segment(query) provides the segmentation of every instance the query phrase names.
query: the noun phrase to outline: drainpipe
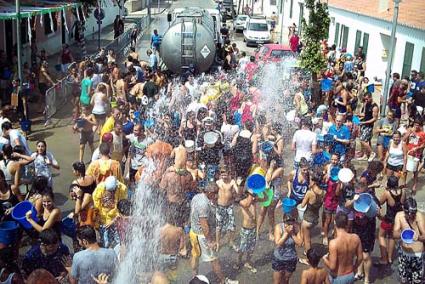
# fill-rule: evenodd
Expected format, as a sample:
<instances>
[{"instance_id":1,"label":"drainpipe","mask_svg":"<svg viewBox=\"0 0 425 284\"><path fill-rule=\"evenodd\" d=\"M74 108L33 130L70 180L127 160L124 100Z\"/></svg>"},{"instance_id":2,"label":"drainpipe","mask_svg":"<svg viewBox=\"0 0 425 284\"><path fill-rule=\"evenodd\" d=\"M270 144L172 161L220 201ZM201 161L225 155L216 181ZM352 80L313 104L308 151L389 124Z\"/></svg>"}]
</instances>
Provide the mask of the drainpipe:
<instances>
[{"instance_id":1,"label":"drainpipe","mask_svg":"<svg viewBox=\"0 0 425 284\"><path fill-rule=\"evenodd\" d=\"M21 23L20 4L20 0L16 0L15 2L16 10L16 37L17 51L18 77L20 80L20 84L22 84L22 62L21 37Z\"/></svg>"},{"instance_id":2,"label":"drainpipe","mask_svg":"<svg viewBox=\"0 0 425 284\"><path fill-rule=\"evenodd\" d=\"M398 17L399 9L399 4L402 0L394 0L394 11L392 23L391 38L391 44L389 52L389 58L387 62L385 81L383 91L383 101L381 105L381 116L384 117L386 112L387 103L389 90L389 86L391 75L392 64L395 47L396 39L396 33Z\"/></svg>"}]
</instances>

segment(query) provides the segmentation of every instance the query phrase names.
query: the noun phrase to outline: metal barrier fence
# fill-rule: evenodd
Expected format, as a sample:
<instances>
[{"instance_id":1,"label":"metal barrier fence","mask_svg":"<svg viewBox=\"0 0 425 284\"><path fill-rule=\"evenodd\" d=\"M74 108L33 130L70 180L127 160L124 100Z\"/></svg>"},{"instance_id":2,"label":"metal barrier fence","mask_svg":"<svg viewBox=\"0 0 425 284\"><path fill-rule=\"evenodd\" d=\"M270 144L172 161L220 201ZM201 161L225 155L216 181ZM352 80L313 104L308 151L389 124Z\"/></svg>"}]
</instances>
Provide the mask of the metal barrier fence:
<instances>
[{"instance_id":1,"label":"metal barrier fence","mask_svg":"<svg viewBox=\"0 0 425 284\"><path fill-rule=\"evenodd\" d=\"M69 81L69 77L68 75L63 78L59 80L57 84L53 86L46 91L45 98L46 107L45 108L45 114L46 122L55 115L57 111L63 107L68 101L72 93L73 84ZM122 35L115 39L104 47L107 51L111 49L115 51L117 58L122 58L127 55L130 49L131 39L131 33L134 28L138 28L139 32L137 38L138 41L143 35L145 29L150 25L150 20L148 16L144 16L137 21L131 28L126 30ZM89 56L91 58L95 58L98 54L98 52Z\"/></svg>"}]
</instances>

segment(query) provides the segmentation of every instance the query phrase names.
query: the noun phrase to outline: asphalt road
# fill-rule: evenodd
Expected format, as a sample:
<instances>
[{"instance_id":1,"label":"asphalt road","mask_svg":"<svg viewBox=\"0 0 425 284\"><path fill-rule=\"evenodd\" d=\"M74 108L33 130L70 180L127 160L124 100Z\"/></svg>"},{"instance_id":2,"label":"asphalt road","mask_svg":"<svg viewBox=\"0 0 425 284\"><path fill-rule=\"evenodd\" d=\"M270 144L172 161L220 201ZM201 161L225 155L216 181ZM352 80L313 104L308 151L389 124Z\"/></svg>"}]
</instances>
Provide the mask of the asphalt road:
<instances>
[{"instance_id":1,"label":"asphalt road","mask_svg":"<svg viewBox=\"0 0 425 284\"><path fill-rule=\"evenodd\" d=\"M73 178L71 167L72 163L78 159L79 140L77 135L72 133L71 105L70 103L58 112L52 120L52 124L45 128L42 121L34 122L33 131L29 138L32 149L35 149L35 141L42 139L47 140L48 150L52 152L58 161L61 168L61 170L55 174L54 181L55 201L60 207L65 214L73 208L74 203L67 199L68 187ZM220 252L220 258L225 273L234 279L238 279L242 283L271 283L272 276L271 263L271 258L273 247L272 241L266 240L267 234L267 219L257 244L255 253L253 257L253 261L258 271L255 275L242 268L236 272L232 267L237 258L237 254L233 252L227 247L223 247ZM397 279L397 262L391 269L382 270L374 267L372 271L372 280L376 283L400 283ZM177 283L187 283L191 276L190 264L188 260L183 259L179 261L179 271ZM151 30L157 28L161 34L164 32L168 26L166 19L166 12L156 17L152 25ZM146 33L138 45L140 55L146 59L145 49L149 47L150 33ZM417 197L418 201L425 201L424 181L423 174L421 174ZM235 34L234 39L240 49L249 52L253 52L256 48L246 48L242 40L241 34ZM308 267L298 263L297 270L293 276L291 283L299 283L301 271ZM286 175L291 169L293 155L287 147L285 155L287 161L285 171ZM201 263L200 272L213 277L210 266ZM317 226L313 231L313 242L321 242L319 228ZM87 163L91 157L89 149L86 149L86 154L84 159ZM378 246L376 241L373 256L375 258L379 255ZM361 162L358 166L363 169L366 165L366 162ZM276 220L280 220L281 216L280 211L277 211ZM240 219L237 216L238 228ZM235 214L239 217L239 211ZM301 249L298 254L301 256ZM290 145L288 141L285 145Z\"/></svg>"}]
</instances>

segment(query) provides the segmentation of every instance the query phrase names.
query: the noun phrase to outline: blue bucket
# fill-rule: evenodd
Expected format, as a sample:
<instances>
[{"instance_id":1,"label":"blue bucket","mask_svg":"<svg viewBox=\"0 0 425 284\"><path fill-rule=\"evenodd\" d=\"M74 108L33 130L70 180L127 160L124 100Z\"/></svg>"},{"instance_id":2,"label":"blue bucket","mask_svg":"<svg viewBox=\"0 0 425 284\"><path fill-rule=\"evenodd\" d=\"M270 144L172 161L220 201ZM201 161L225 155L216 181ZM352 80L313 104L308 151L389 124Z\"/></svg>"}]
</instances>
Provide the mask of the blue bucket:
<instances>
[{"instance_id":1,"label":"blue bucket","mask_svg":"<svg viewBox=\"0 0 425 284\"><path fill-rule=\"evenodd\" d=\"M354 203L354 208L357 212L364 213L367 217L372 218L376 217L376 216L378 212L378 206L371 195L367 193L361 193L358 198Z\"/></svg>"},{"instance_id":2,"label":"blue bucket","mask_svg":"<svg viewBox=\"0 0 425 284\"><path fill-rule=\"evenodd\" d=\"M334 136L331 134L325 134L324 137L324 143L327 145L332 145L334 142Z\"/></svg>"},{"instance_id":3,"label":"blue bucket","mask_svg":"<svg viewBox=\"0 0 425 284\"><path fill-rule=\"evenodd\" d=\"M152 128L155 124L155 123L154 119L148 118L150 119L145 120L144 122L144 126L147 130L148 129Z\"/></svg>"},{"instance_id":4,"label":"blue bucket","mask_svg":"<svg viewBox=\"0 0 425 284\"><path fill-rule=\"evenodd\" d=\"M132 133L133 132L134 124L133 122L129 121L127 122L123 125L123 130L124 134L128 135Z\"/></svg>"},{"instance_id":5,"label":"blue bucket","mask_svg":"<svg viewBox=\"0 0 425 284\"><path fill-rule=\"evenodd\" d=\"M340 168L338 167L333 167L330 172L330 177L332 181L337 182L339 180L338 175L338 174L340 170Z\"/></svg>"},{"instance_id":6,"label":"blue bucket","mask_svg":"<svg viewBox=\"0 0 425 284\"><path fill-rule=\"evenodd\" d=\"M265 177L259 174L253 174L247 178L247 187L253 191L253 193L258 194L262 192L266 189L266 182Z\"/></svg>"},{"instance_id":7,"label":"blue bucket","mask_svg":"<svg viewBox=\"0 0 425 284\"><path fill-rule=\"evenodd\" d=\"M333 82L331 79L326 78L326 79L321 80L321 90L324 92L328 92L332 90L332 86Z\"/></svg>"},{"instance_id":8,"label":"blue bucket","mask_svg":"<svg viewBox=\"0 0 425 284\"><path fill-rule=\"evenodd\" d=\"M290 214L296 207L296 201L293 199L288 198L284 198L282 202L282 209L284 214Z\"/></svg>"},{"instance_id":9,"label":"blue bucket","mask_svg":"<svg viewBox=\"0 0 425 284\"><path fill-rule=\"evenodd\" d=\"M27 201L22 201L16 205L12 211L12 218L18 222L23 228L27 229L31 229L33 228L31 224L26 220L26 214L28 211L32 211L32 219L36 222L38 222L37 214L36 210L31 202Z\"/></svg>"},{"instance_id":10,"label":"blue bucket","mask_svg":"<svg viewBox=\"0 0 425 284\"><path fill-rule=\"evenodd\" d=\"M62 219L62 224L61 229L62 233L68 236L73 239L75 239L76 235L76 225L73 219L68 217L66 217Z\"/></svg>"},{"instance_id":11,"label":"blue bucket","mask_svg":"<svg viewBox=\"0 0 425 284\"><path fill-rule=\"evenodd\" d=\"M20 126L22 130L22 131L26 132L31 131L31 124L32 124L31 120L27 119L22 119L20 122Z\"/></svg>"},{"instance_id":12,"label":"blue bucket","mask_svg":"<svg viewBox=\"0 0 425 284\"><path fill-rule=\"evenodd\" d=\"M374 93L375 89L375 85L373 84L371 84L367 86L367 91L370 93Z\"/></svg>"},{"instance_id":13,"label":"blue bucket","mask_svg":"<svg viewBox=\"0 0 425 284\"><path fill-rule=\"evenodd\" d=\"M415 232L411 229L406 229L402 231L401 236L402 241L407 244L412 244L414 241L414 236Z\"/></svg>"},{"instance_id":14,"label":"blue bucket","mask_svg":"<svg viewBox=\"0 0 425 284\"><path fill-rule=\"evenodd\" d=\"M269 141L266 141L261 144L261 149L263 153L267 154L267 155L271 153L273 149L273 143Z\"/></svg>"},{"instance_id":15,"label":"blue bucket","mask_svg":"<svg viewBox=\"0 0 425 284\"><path fill-rule=\"evenodd\" d=\"M14 221L7 221L0 223L0 243L6 245L8 245L12 243L17 239L19 230L19 225Z\"/></svg>"}]
</instances>

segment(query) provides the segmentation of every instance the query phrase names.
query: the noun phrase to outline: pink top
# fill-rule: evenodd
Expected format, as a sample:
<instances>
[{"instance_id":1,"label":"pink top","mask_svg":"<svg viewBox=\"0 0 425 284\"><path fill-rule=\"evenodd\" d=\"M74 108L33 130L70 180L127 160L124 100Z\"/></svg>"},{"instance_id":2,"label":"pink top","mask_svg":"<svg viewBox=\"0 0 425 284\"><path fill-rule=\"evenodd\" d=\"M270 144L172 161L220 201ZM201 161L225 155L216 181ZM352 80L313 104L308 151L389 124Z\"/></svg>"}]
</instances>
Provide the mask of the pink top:
<instances>
[{"instance_id":1,"label":"pink top","mask_svg":"<svg viewBox=\"0 0 425 284\"><path fill-rule=\"evenodd\" d=\"M336 210L336 209L338 205L338 198L336 195L336 191L338 183L331 180L329 180L327 184L328 186L327 190L324 197L324 208L327 209L332 210Z\"/></svg>"}]
</instances>

